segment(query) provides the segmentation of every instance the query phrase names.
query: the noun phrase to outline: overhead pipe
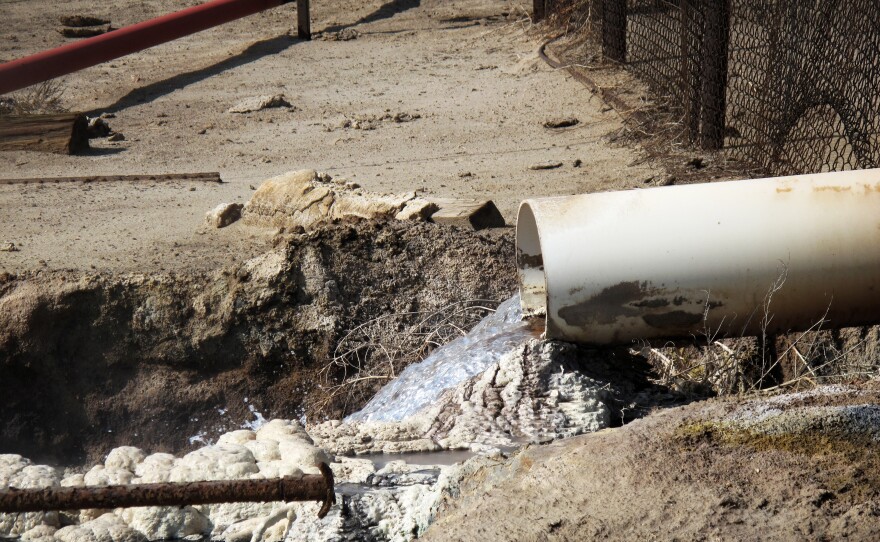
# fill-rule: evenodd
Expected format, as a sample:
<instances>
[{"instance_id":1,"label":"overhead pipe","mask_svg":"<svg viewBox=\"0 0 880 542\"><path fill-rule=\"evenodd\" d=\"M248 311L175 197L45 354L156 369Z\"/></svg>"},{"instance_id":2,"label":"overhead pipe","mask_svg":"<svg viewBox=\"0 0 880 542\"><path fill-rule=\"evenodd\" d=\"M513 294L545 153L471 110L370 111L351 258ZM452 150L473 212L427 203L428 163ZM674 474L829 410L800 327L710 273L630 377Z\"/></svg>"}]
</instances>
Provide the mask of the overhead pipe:
<instances>
[{"instance_id":1,"label":"overhead pipe","mask_svg":"<svg viewBox=\"0 0 880 542\"><path fill-rule=\"evenodd\" d=\"M623 344L639 341L735 336L760 336L821 327L827 329L880 323L880 169L665 187L528 200L520 205L516 231L517 263L524 314L546 316L546 337L595 345Z\"/></svg>"},{"instance_id":2,"label":"overhead pipe","mask_svg":"<svg viewBox=\"0 0 880 542\"><path fill-rule=\"evenodd\" d=\"M290 0L214 0L205 3L89 38L35 54L0 65L0 95L130 54L216 26L294 1ZM303 35L302 22L308 22L308 15L300 13L299 17L300 37L310 38ZM308 0L299 0L298 6L308 11Z\"/></svg>"}]
</instances>

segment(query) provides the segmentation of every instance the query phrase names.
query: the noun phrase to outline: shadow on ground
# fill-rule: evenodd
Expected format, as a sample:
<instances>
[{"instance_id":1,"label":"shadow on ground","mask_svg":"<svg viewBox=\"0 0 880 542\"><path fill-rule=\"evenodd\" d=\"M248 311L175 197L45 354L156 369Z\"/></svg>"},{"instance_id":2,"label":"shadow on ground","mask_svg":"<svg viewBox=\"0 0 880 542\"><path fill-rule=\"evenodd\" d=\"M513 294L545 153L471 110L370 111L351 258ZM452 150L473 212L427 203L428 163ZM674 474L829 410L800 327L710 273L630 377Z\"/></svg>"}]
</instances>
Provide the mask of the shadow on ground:
<instances>
[{"instance_id":1,"label":"shadow on ground","mask_svg":"<svg viewBox=\"0 0 880 542\"><path fill-rule=\"evenodd\" d=\"M255 43L237 55L230 57L212 65L196 70L179 74L131 91L119 99L113 104L87 114L94 115L104 112L116 112L137 105L151 102L158 98L221 73L227 70L236 68L264 57L282 52L301 40L286 34Z\"/></svg>"}]
</instances>

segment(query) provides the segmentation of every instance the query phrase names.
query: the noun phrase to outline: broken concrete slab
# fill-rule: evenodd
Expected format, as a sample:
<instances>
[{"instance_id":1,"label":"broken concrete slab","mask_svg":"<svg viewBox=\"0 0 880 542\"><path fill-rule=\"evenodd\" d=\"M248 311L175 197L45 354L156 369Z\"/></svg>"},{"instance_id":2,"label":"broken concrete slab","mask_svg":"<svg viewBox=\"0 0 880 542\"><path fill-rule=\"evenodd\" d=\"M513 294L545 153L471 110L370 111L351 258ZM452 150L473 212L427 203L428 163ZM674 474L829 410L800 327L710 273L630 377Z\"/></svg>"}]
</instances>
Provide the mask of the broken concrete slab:
<instances>
[{"instance_id":1,"label":"broken concrete slab","mask_svg":"<svg viewBox=\"0 0 880 542\"><path fill-rule=\"evenodd\" d=\"M395 217L398 220L411 220L426 221L430 220L433 214L437 212L440 208L435 202L420 198L414 198L406 203L404 207Z\"/></svg>"},{"instance_id":2,"label":"broken concrete slab","mask_svg":"<svg viewBox=\"0 0 880 542\"><path fill-rule=\"evenodd\" d=\"M239 203L221 203L206 214L206 223L211 226L217 228L223 228L237 221L241 216L243 205Z\"/></svg>"},{"instance_id":3,"label":"broken concrete slab","mask_svg":"<svg viewBox=\"0 0 880 542\"><path fill-rule=\"evenodd\" d=\"M358 217L367 219L384 217L393 218L415 197L415 193L397 194L378 194L324 180L315 170L302 170L287 173L267 180L259 187L243 210L244 222L251 225L292 228L301 227L308 229L319 223L345 218Z\"/></svg>"},{"instance_id":4,"label":"broken concrete slab","mask_svg":"<svg viewBox=\"0 0 880 542\"><path fill-rule=\"evenodd\" d=\"M439 199L434 200L439 207L439 211L431 215L431 220L438 223L447 224L477 230L501 227L505 227L505 220L492 200Z\"/></svg>"}]
</instances>

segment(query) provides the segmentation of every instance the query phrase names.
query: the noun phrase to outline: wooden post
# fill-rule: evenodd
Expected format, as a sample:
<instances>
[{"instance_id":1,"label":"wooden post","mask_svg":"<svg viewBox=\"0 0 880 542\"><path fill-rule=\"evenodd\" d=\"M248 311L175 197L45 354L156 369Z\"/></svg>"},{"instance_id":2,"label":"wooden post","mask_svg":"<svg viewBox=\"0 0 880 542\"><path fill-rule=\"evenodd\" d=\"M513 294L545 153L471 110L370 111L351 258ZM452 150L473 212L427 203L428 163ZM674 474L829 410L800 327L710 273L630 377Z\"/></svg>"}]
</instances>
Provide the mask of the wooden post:
<instances>
[{"instance_id":1,"label":"wooden post","mask_svg":"<svg viewBox=\"0 0 880 542\"><path fill-rule=\"evenodd\" d=\"M0 116L0 150L25 150L66 154L72 154L89 148L86 117L78 113L65 113L61 114L22 116Z\"/></svg>"},{"instance_id":2,"label":"wooden post","mask_svg":"<svg viewBox=\"0 0 880 542\"><path fill-rule=\"evenodd\" d=\"M603 56L608 59L622 63L626 61L626 51L627 47L626 40L627 15L626 0L602 0L602 46Z\"/></svg>"},{"instance_id":3,"label":"wooden post","mask_svg":"<svg viewBox=\"0 0 880 542\"><path fill-rule=\"evenodd\" d=\"M716 2L706 3L704 8L705 24L703 39L703 53L702 62L703 66L701 108L701 144L703 148L711 150L721 149L724 143L727 83L728 69L728 55L730 20L730 0L719 0Z\"/></svg>"},{"instance_id":4,"label":"wooden post","mask_svg":"<svg viewBox=\"0 0 880 542\"><path fill-rule=\"evenodd\" d=\"M298 33L298 38L305 40L311 40L310 13L310 5L309 0L297 0L297 11Z\"/></svg>"},{"instance_id":5,"label":"wooden post","mask_svg":"<svg viewBox=\"0 0 880 542\"><path fill-rule=\"evenodd\" d=\"M533 13L532 22L533 24L541 21L546 17L545 0L533 0Z\"/></svg>"}]
</instances>

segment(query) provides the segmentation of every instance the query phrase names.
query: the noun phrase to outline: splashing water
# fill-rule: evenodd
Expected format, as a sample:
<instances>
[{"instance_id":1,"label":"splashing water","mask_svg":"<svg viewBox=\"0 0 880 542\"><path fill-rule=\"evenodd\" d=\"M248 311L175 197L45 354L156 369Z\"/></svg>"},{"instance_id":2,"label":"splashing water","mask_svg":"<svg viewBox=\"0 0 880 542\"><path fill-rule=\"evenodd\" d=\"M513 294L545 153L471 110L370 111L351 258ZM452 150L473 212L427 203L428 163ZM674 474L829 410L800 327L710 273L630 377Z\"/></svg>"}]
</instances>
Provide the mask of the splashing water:
<instances>
[{"instance_id":1,"label":"splashing water","mask_svg":"<svg viewBox=\"0 0 880 542\"><path fill-rule=\"evenodd\" d=\"M523 321L519 294L499 305L496 311L482 320L467 334L437 349L422 361L406 368L399 377L381 389L362 410L347 417L345 421L398 421L410 416L426 406L436 401L442 392L484 371L507 352L535 337L537 333L529 323Z\"/></svg>"}]
</instances>

